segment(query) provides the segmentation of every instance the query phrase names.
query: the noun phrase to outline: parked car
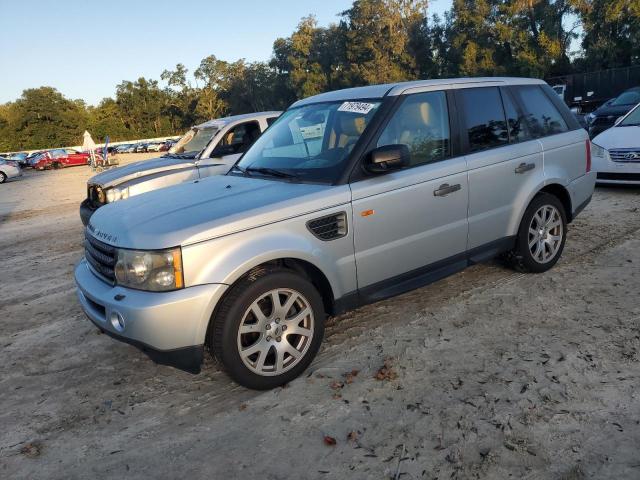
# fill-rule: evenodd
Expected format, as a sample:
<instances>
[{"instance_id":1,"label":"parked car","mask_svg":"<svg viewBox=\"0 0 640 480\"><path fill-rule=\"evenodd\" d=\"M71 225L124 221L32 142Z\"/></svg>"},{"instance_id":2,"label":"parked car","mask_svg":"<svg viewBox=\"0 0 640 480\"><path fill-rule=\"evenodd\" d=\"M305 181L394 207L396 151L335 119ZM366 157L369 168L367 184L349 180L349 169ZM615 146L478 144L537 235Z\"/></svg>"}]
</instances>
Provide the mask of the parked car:
<instances>
[{"instance_id":1,"label":"parked car","mask_svg":"<svg viewBox=\"0 0 640 480\"><path fill-rule=\"evenodd\" d=\"M129 144L125 146L118 150L118 153L135 153L135 151L137 144Z\"/></svg>"},{"instance_id":2,"label":"parked car","mask_svg":"<svg viewBox=\"0 0 640 480\"><path fill-rule=\"evenodd\" d=\"M614 125L619 118L624 116L636 105L640 102L640 87L628 89L617 97L609 101L593 112L587 115L587 121L589 125L589 133L591 138L594 138L601 133Z\"/></svg>"},{"instance_id":3,"label":"parked car","mask_svg":"<svg viewBox=\"0 0 640 480\"><path fill-rule=\"evenodd\" d=\"M26 163L26 159L28 155L26 152L15 152L7 155L6 158L11 161L15 161L21 167L23 167Z\"/></svg>"},{"instance_id":4,"label":"parked car","mask_svg":"<svg viewBox=\"0 0 640 480\"><path fill-rule=\"evenodd\" d=\"M0 184L5 183L8 179L15 178L22 176L22 172L19 166L14 164L8 163L10 162L3 159L0 159Z\"/></svg>"},{"instance_id":5,"label":"parked car","mask_svg":"<svg viewBox=\"0 0 640 480\"><path fill-rule=\"evenodd\" d=\"M3 161L8 165L16 167L20 167L20 165L18 161L9 159L9 157L1 155L0 156L0 161Z\"/></svg>"},{"instance_id":6,"label":"parked car","mask_svg":"<svg viewBox=\"0 0 640 480\"><path fill-rule=\"evenodd\" d=\"M31 153L26 157L25 162L24 168L33 168L34 162L35 164L34 159L44 152L42 151L36 151Z\"/></svg>"},{"instance_id":7,"label":"parked car","mask_svg":"<svg viewBox=\"0 0 640 480\"><path fill-rule=\"evenodd\" d=\"M149 143L146 148L146 151L149 152L158 152L160 151L160 147L164 144L161 142L152 142L154 143Z\"/></svg>"},{"instance_id":8,"label":"parked car","mask_svg":"<svg viewBox=\"0 0 640 480\"><path fill-rule=\"evenodd\" d=\"M86 226L92 214L103 205L136 195L179 183L192 181L212 175L225 174L242 154L267 127L271 120L277 118L281 112L263 112L223 118L206 122L191 129L174 145L169 153L160 158L133 163L120 168L103 172L89 179L87 187L87 197L80 206L80 216Z\"/></svg>"},{"instance_id":9,"label":"parked car","mask_svg":"<svg viewBox=\"0 0 640 480\"><path fill-rule=\"evenodd\" d=\"M135 148L135 153L143 153L147 151L147 148L148 144L146 143L138 143Z\"/></svg>"},{"instance_id":10,"label":"parked car","mask_svg":"<svg viewBox=\"0 0 640 480\"><path fill-rule=\"evenodd\" d=\"M53 149L55 150L46 151L33 159L32 166L34 169L41 170L56 168L62 168L83 165L87 165L90 161L90 154L83 152L79 152L72 149Z\"/></svg>"},{"instance_id":11,"label":"parked car","mask_svg":"<svg viewBox=\"0 0 640 480\"><path fill-rule=\"evenodd\" d=\"M563 252L568 225L591 200L596 174L590 171L589 138L566 106L543 81L531 79L468 78L411 82L334 91L296 102L258 139L226 176L216 176L144 194L98 210L86 230L85 257L75 270L79 301L90 320L104 332L150 351L157 361L199 372L206 344L234 380L248 388L265 389L288 383L306 369L321 346L325 317L411 290L504 252L519 271L542 273L555 265Z\"/></svg>"},{"instance_id":12,"label":"parked car","mask_svg":"<svg viewBox=\"0 0 640 480\"><path fill-rule=\"evenodd\" d=\"M595 137L592 144L593 167L597 174L597 183L622 184L640 184L640 103L635 108L617 122L614 126Z\"/></svg>"}]
</instances>

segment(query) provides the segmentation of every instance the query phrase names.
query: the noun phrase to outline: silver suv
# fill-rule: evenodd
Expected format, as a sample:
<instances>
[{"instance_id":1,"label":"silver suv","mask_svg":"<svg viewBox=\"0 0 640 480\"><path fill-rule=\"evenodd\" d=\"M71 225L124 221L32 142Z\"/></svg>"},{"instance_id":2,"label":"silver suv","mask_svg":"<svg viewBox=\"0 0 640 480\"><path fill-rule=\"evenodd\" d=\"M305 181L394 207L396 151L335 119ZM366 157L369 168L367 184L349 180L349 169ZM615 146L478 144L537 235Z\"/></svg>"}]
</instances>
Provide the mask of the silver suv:
<instances>
[{"instance_id":1,"label":"silver suv","mask_svg":"<svg viewBox=\"0 0 640 480\"><path fill-rule=\"evenodd\" d=\"M551 88L541 81L531 79L481 78L411 82L349 89L322 94L295 103L252 146L228 174L163 189L109 205L96 212L86 230L85 257L75 269L79 300L89 319L103 331L123 341L142 347L157 361L198 372L206 345L235 381L250 388L265 389L284 384L304 372L319 350L326 317L416 288L503 253L522 272L545 272L559 260L565 243L568 223L591 201L596 176L590 169L589 137Z\"/></svg>"},{"instance_id":2,"label":"silver suv","mask_svg":"<svg viewBox=\"0 0 640 480\"><path fill-rule=\"evenodd\" d=\"M128 198L132 196L184 182L188 182L213 175L225 174L236 162L243 153L282 112L272 111L233 116L212 120L196 126L189 130L166 155L160 158L135 162L123 167L106 171L92 177L87 181L87 197L80 206L80 215L82 222L86 227L92 214L103 205Z\"/></svg>"}]
</instances>

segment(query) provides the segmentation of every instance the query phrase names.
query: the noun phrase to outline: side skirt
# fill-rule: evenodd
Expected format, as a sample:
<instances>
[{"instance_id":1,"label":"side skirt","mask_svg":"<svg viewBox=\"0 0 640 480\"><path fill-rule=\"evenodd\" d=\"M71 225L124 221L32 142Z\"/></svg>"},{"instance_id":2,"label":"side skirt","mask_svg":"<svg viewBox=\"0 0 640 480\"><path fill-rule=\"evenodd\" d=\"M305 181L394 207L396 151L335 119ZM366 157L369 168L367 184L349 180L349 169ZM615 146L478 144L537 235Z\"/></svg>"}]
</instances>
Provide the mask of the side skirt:
<instances>
[{"instance_id":1,"label":"side skirt","mask_svg":"<svg viewBox=\"0 0 640 480\"><path fill-rule=\"evenodd\" d=\"M516 236L510 236L453 256L448 258L374 284L349 293L335 301L333 314L338 315L350 310L386 299L427 285L463 270L469 266L489 260L503 253L515 248Z\"/></svg>"}]
</instances>

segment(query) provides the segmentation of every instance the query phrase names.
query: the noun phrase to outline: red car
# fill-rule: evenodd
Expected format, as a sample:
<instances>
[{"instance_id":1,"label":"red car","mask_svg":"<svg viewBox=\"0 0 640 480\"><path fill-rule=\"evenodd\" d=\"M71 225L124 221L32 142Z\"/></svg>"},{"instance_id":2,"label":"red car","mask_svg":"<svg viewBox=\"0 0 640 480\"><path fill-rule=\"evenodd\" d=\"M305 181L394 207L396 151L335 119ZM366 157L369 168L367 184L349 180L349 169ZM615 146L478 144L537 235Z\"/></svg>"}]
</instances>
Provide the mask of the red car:
<instances>
[{"instance_id":1,"label":"red car","mask_svg":"<svg viewBox=\"0 0 640 480\"><path fill-rule=\"evenodd\" d=\"M54 149L56 150L45 151L38 156L33 164L33 169L41 170L55 168L61 168L82 165L88 165L90 157L88 153L79 152L71 149Z\"/></svg>"}]
</instances>

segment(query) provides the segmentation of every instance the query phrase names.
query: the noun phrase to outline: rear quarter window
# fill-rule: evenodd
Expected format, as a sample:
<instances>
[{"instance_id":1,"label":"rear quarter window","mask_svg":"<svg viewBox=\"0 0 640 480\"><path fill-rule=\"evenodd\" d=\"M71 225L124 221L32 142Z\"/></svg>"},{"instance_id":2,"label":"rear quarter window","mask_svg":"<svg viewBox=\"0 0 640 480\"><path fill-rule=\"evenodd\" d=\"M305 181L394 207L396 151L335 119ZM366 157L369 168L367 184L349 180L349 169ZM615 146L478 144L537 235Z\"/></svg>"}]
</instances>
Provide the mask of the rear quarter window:
<instances>
[{"instance_id":1,"label":"rear quarter window","mask_svg":"<svg viewBox=\"0 0 640 480\"><path fill-rule=\"evenodd\" d=\"M539 138L569 131L568 125L561 114L555 106L539 86L533 85L526 86L517 86L512 89L519 101L524 112L524 117L523 119L528 131L533 138Z\"/></svg>"}]
</instances>

